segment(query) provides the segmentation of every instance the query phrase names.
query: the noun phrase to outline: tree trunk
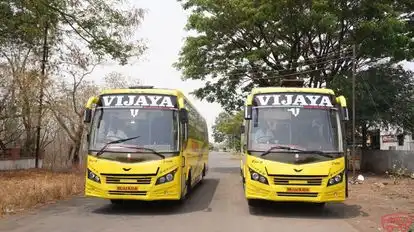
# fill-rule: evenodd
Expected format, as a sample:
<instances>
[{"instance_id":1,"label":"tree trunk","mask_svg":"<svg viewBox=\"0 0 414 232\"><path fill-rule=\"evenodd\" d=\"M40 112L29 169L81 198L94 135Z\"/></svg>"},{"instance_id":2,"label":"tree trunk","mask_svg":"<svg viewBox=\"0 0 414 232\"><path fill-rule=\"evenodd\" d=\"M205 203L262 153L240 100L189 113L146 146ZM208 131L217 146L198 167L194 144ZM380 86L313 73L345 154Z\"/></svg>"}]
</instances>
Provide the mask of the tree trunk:
<instances>
[{"instance_id":1,"label":"tree trunk","mask_svg":"<svg viewBox=\"0 0 414 232\"><path fill-rule=\"evenodd\" d=\"M84 130L84 124L80 123L78 127L75 135L76 141L74 141L74 146L72 160L72 165L78 167L80 163L80 151L82 143L83 134Z\"/></svg>"},{"instance_id":2,"label":"tree trunk","mask_svg":"<svg viewBox=\"0 0 414 232\"><path fill-rule=\"evenodd\" d=\"M74 149L74 145L72 143L69 148L68 155L68 157L67 161L71 160L72 156L73 158L72 153Z\"/></svg>"},{"instance_id":3,"label":"tree trunk","mask_svg":"<svg viewBox=\"0 0 414 232\"><path fill-rule=\"evenodd\" d=\"M0 148L4 153L6 151L6 147L2 140L0 138Z\"/></svg>"},{"instance_id":4,"label":"tree trunk","mask_svg":"<svg viewBox=\"0 0 414 232\"><path fill-rule=\"evenodd\" d=\"M79 165L80 158L79 156L81 145L81 139L79 139L75 142L74 146L72 160L72 164L75 165Z\"/></svg>"}]
</instances>

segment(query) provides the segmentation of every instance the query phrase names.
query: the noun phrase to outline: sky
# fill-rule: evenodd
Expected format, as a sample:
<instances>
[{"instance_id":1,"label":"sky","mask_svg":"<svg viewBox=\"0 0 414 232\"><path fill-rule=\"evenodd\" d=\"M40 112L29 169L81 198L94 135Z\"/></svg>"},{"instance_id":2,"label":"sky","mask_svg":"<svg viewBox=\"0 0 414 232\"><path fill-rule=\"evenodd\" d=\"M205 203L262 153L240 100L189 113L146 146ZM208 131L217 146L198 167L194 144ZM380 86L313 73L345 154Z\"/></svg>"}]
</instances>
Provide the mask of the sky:
<instances>
[{"instance_id":1,"label":"sky","mask_svg":"<svg viewBox=\"0 0 414 232\"><path fill-rule=\"evenodd\" d=\"M189 99L205 118L209 127L210 140L213 141L211 128L214 123L216 117L222 110L221 106L216 103L209 103L205 101L201 101L189 94L194 90L203 86L203 82L199 81L182 81L180 72L173 68L172 64L177 61L179 53L187 33L184 29L187 19L187 14L176 0L131 0L130 4L143 9L147 10L143 21L136 34L138 38L144 39L148 48L144 55L138 61L126 66L110 65L97 67L91 75L97 82L110 72L118 72L131 77L139 79L143 85L151 85L162 88L177 88L184 92Z\"/></svg>"}]
</instances>

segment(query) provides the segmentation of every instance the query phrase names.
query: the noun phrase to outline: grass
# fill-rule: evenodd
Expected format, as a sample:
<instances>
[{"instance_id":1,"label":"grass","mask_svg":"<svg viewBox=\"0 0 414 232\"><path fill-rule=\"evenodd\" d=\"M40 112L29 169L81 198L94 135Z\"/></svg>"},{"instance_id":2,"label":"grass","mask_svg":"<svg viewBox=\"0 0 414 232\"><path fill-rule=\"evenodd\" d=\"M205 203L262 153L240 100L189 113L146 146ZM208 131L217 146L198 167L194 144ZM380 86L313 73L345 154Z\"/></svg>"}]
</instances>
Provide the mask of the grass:
<instances>
[{"instance_id":1,"label":"grass","mask_svg":"<svg viewBox=\"0 0 414 232\"><path fill-rule=\"evenodd\" d=\"M58 200L66 199L71 196L81 194L84 188L84 173L80 172L55 172L39 169L33 169L29 170L0 172L0 216L7 214L13 214L17 212L29 209Z\"/></svg>"}]
</instances>

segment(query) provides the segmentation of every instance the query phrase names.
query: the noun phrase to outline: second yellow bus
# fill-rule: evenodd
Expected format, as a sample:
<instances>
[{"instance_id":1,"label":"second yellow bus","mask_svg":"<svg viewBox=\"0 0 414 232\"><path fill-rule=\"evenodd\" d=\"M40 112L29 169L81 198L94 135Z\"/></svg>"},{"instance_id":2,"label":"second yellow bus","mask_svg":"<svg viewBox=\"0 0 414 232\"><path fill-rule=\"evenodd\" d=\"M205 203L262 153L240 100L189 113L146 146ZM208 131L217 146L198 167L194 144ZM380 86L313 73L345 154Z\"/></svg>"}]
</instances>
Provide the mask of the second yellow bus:
<instances>
[{"instance_id":1,"label":"second yellow bus","mask_svg":"<svg viewBox=\"0 0 414 232\"><path fill-rule=\"evenodd\" d=\"M284 86L280 87L254 88L246 101L243 130L243 154L241 162L241 175L244 187L245 196L250 206L256 206L256 200L307 202L315 203L320 206L324 206L326 202L341 202L345 200L348 194L347 171L346 165L347 161L344 145L344 123L348 118L348 112L345 99L342 95L337 97L333 91L329 89L292 87Z\"/></svg>"}]
</instances>

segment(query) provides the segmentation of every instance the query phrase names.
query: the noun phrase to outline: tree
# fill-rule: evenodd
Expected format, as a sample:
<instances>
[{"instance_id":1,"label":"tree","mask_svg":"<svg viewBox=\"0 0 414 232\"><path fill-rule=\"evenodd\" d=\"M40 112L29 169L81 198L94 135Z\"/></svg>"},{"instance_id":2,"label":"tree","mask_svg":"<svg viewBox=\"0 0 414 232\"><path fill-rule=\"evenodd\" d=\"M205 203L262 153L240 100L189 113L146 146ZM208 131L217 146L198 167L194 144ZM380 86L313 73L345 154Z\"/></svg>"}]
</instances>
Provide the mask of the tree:
<instances>
[{"instance_id":1,"label":"tree","mask_svg":"<svg viewBox=\"0 0 414 232\"><path fill-rule=\"evenodd\" d=\"M242 124L243 120L243 111L239 111L234 113L221 112L216 118L213 127L213 138L216 143L220 143L224 142L228 148L234 148L239 151L240 145L241 133L240 128Z\"/></svg>"},{"instance_id":2,"label":"tree","mask_svg":"<svg viewBox=\"0 0 414 232\"><path fill-rule=\"evenodd\" d=\"M52 95L49 93L47 104L48 108L51 112L58 124L66 133L69 138L68 160L72 160L72 164L76 166L80 161L80 151L85 130L83 121L84 111L84 105L90 96L98 93L98 87L93 82L85 80L88 75L91 74L98 63L87 63L94 61L86 59L84 59L90 55L82 53L80 50L73 50L67 66L66 64L66 69L60 68L66 72L60 74L69 77L73 81L69 82L65 80L56 80Z\"/></svg>"},{"instance_id":3,"label":"tree","mask_svg":"<svg viewBox=\"0 0 414 232\"><path fill-rule=\"evenodd\" d=\"M135 78L130 77L132 76L124 76L123 74L116 72L112 72L110 73L104 77L104 83L103 88L127 88L131 86L136 86L141 84L139 79Z\"/></svg>"},{"instance_id":4,"label":"tree","mask_svg":"<svg viewBox=\"0 0 414 232\"><path fill-rule=\"evenodd\" d=\"M14 89L12 85L12 78L10 78L10 69L3 67L0 71L0 145L1 151L0 153L5 151L8 145L14 142L22 135L24 131L21 125L17 124L16 121L21 118L21 114L17 114L17 112L13 110L15 102L12 96Z\"/></svg>"},{"instance_id":5,"label":"tree","mask_svg":"<svg viewBox=\"0 0 414 232\"><path fill-rule=\"evenodd\" d=\"M215 147L213 143L209 143L209 151L214 151L215 149Z\"/></svg>"},{"instance_id":6,"label":"tree","mask_svg":"<svg viewBox=\"0 0 414 232\"><path fill-rule=\"evenodd\" d=\"M368 128L373 127L377 128L383 126L393 125L408 131L414 132L414 72L405 70L400 65L391 65L387 63L374 66L360 72L356 78L356 113L355 111L357 129L362 136L363 147L366 145ZM335 79L332 83L332 87L338 90L338 94L343 94L348 100L349 103L352 98L352 87L351 78L342 77ZM350 114L352 117L352 108Z\"/></svg>"},{"instance_id":7,"label":"tree","mask_svg":"<svg viewBox=\"0 0 414 232\"><path fill-rule=\"evenodd\" d=\"M56 44L55 51L59 53L64 52L66 47L73 45L69 42L77 41L82 43L84 47L92 51L94 55L101 57L108 55L113 59L118 61L122 64L126 64L128 59L140 56L146 48L140 40L131 40L130 36L134 34L136 28L140 23L143 17L144 11L141 9L133 8L125 9L125 5L119 5L124 2L120 0L111 1L105 0L71 1L69 0L33 0L29 1L13 0L0 3L0 12L7 17L2 17L1 21L2 25L0 39L0 48L8 48L7 44L12 44L22 46L27 46L42 45L39 41L43 40L45 28L47 28L50 37L49 45Z\"/></svg>"},{"instance_id":8,"label":"tree","mask_svg":"<svg viewBox=\"0 0 414 232\"><path fill-rule=\"evenodd\" d=\"M133 80L119 73L114 72L110 73L104 77L104 82L102 86L98 86L92 81L87 81L86 79L93 71L97 64L98 63L86 65L82 63L85 59L75 60L81 57L89 56L85 54L74 53L72 63L77 65L78 68L72 66L67 69L67 71L72 80L69 84L67 81L60 81L56 82L55 92L50 95L48 103L49 108L52 112L57 122L66 133L69 138L69 147L67 156L68 160L71 160L73 165L77 166L80 161L80 152L86 128L83 122L84 110L84 105L90 97L99 94L99 89L110 88L126 88L133 82L140 82L137 79ZM78 67L88 67L91 66L91 69L83 69Z\"/></svg>"},{"instance_id":9,"label":"tree","mask_svg":"<svg viewBox=\"0 0 414 232\"><path fill-rule=\"evenodd\" d=\"M144 11L136 8L126 8L122 1L94 0L79 1L33 0L27 1L13 0L0 2L1 21L0 32L0 70L2 75L7 76L7 81L1 83L11 100L0 103L8 109L2 109L1 123L8 126L1 133L0 144L24 144L23 148L30 157L34 149L34 138L41 138L42 143L38 147L45 148L53 137L63 138L62 134L66 132L69 137L69 149L74 148L71 156L76 162L83 131L83 125L79 124L85 97L97 91L98 87L92 82L88 82L82 78L97 64L109 60L117 61L122 65L126 64L131 58L139 58L146 48L141 40L131 39L142 20ZM48 101L46 109L42 111L43 90L47 92ZM73 78L73 83L61 81L66 77ZM36 136L35 127L41 128L41 136ZM35 118L43 119L35 122ZM8 141L15 136L14 141ZM17 131L12 133L12 128Z\"/></svg>"},{"instance_id":10,"label":"tree","mask_svg":"<svg viewBox=\"0 0 414 232\"><path fill-rule=\"evenodd\" d=\"M401 15L412 12L413 8L411 1L374 1L369 0L355 1L336 0L330 1L297 1L265 0L261 1L239 0L177 0L183 3L183 8L191 12L186 28L199 34L187 37L175 67L183 72L183 79L205 80L207 85L193 92L198 98L220 103L226 110L234 110L242 105L247 93L255 86L278 86L281 78L308 78L307 86L320 87L323 83L329 87L334 77L348 74L352 66L351 51L352 45L357 44L357 57L358 67L370 65L386 57L391 57L391 63L413 58L414 43L409 33L411 29Z\"/></svg>"}]
</instances>

